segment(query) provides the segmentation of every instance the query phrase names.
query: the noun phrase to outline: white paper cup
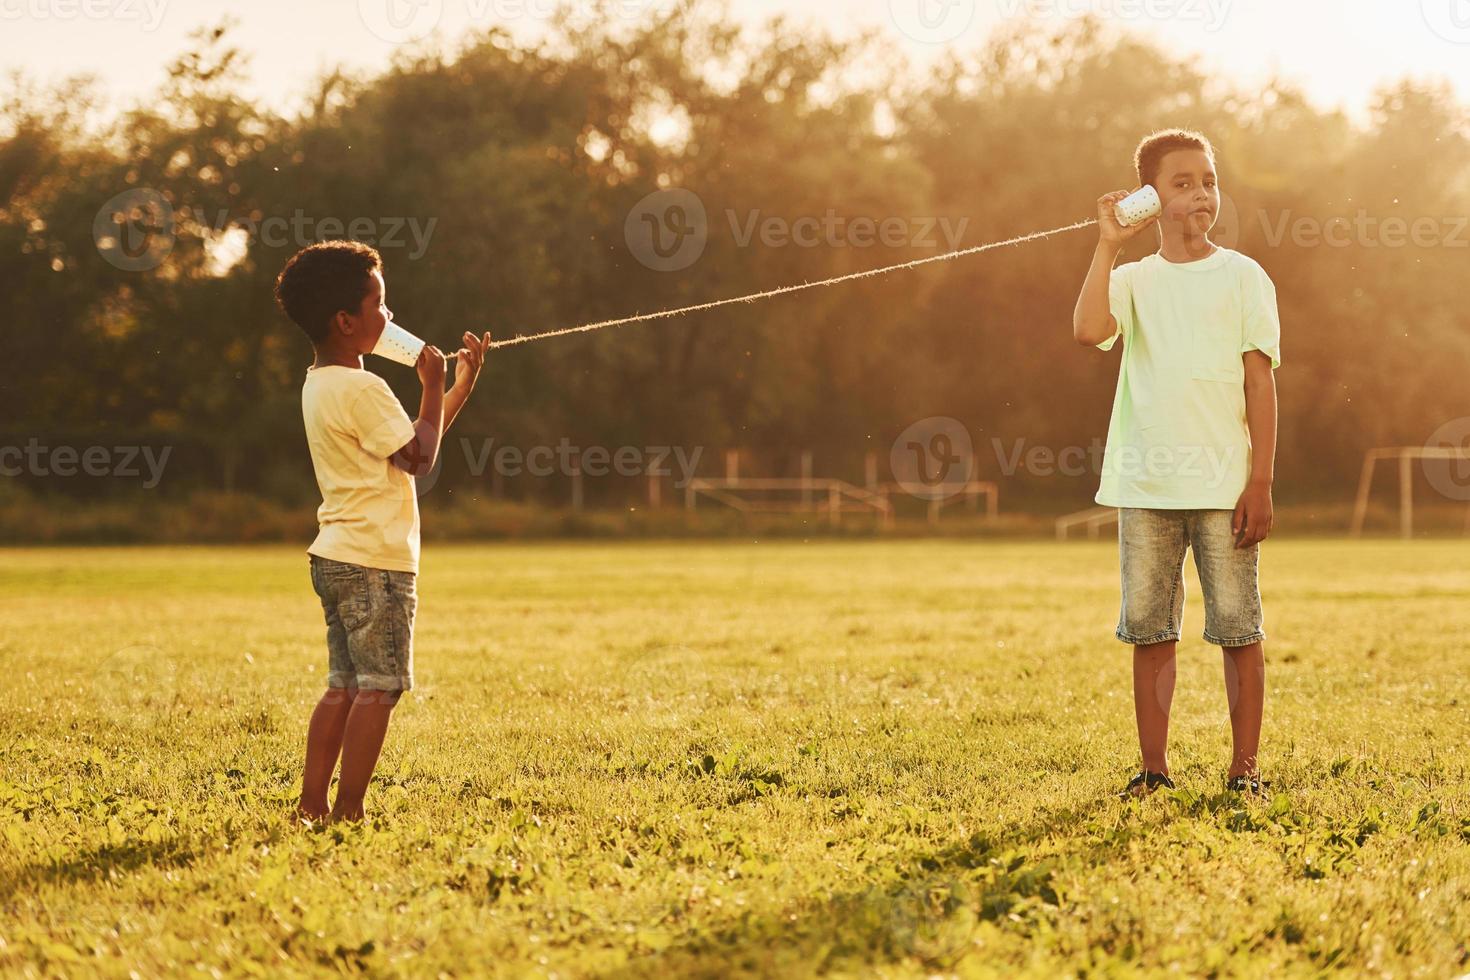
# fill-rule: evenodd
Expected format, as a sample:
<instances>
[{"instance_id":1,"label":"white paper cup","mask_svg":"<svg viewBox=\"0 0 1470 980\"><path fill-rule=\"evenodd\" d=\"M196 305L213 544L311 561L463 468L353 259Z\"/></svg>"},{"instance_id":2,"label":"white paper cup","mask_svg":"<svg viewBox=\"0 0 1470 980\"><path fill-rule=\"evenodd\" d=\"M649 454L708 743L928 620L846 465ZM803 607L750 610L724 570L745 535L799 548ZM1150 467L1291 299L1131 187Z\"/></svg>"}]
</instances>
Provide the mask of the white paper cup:
<instances>
[{"instance_id":1,"label":"white paper cup","mask_svg":"<svg viewBox=\"0 0 1470 980\"><path fill-rule=\"evenodd\" d=\"M1156 190L1151 184L1131 194L1115 205L1115 215L1120 224L1126 227L1135 225L1161 213L1162 207L1160 198Z\"/></svg>"},{"instance_id":2,"label":"white paper cup","mask_svg":"<svg viewBox=\"0 0 1470 980\"><path fill-rule=\"evenodd\" d=\"M396 323L390 321L386 326L372 353L405 366L414 367L426 343Z\"/></svg>"}]
</instances>

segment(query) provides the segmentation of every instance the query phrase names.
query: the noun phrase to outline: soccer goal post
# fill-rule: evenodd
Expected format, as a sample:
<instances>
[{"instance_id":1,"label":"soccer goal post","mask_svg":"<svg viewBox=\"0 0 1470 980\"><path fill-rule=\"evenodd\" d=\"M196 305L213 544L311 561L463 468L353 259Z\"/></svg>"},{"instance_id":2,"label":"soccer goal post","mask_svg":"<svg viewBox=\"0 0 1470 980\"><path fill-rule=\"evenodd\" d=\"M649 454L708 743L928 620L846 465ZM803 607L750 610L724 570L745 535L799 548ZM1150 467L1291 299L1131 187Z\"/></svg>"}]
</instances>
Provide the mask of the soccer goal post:
<instances>
[{"instance_id":1,"label":"soccer goal post","mask_svg":"<svg viewBox=\"0 0 1470 980\"><path fill-rule=\"evenodd\" d=\"M1460 448L1449 446L1410 446L1406 447L1383 447L1370 450L1365 454L1353 514L1351 530L1353 538L1361 535L1366 518L1375 467L1379 460L1398 460L1400 535L1407 540L1413 536L1413 473L1415 460L1429 459L1470 460L1470 448ZM1470 512L1467 512L1466 531L1470 534Z\"/></svg>"}]
</instances>

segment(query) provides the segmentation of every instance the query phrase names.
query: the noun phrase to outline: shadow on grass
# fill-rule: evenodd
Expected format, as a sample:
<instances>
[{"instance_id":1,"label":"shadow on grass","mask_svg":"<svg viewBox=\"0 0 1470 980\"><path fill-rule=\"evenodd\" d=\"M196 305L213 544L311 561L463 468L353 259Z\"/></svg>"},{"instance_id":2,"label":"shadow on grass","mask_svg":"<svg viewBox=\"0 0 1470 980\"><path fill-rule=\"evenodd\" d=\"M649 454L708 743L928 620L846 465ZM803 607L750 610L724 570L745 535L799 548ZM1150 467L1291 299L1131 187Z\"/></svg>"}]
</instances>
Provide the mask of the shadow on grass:
<instances>
[{"instance_id":1,"label":"shadow on grass","mask_svg":"<svg viewBox=\"0 0 1470 980\"><path fill-rule=\"evenodd\" d=\"M155 842L131 840L116 846L106 845L78 853L61 862L34 862L18 870L0 876L0 901L7 902L21 891L47 884L78 884L111 879L115 873L127 873L146 867L165 869L191 866L199 854L176 839Z\"/></svg>"},{"instance_id":2,"label":"shadow on grass","mask_svg":"<svg viewBox=\"0 0 1470 980\"><path fill-rule=\"evenodd\" d=\"M1054 912L1063 900L1054 879L1060 856L1036 845L1065 828L1078 826L1121 802L1105 797L1079 807L1047 813L1030 824L996 836L977 835L932 852L916 851L894 865L872 871L873 885L837 895L807 898L777 914L745 914L705 928L656 953L641 956L623 967L600 974L610 980L632 980L648 976L725 977L733 975L814 974L912 958L933 972L951 969L970 952L981 923L1003 921L1017 928ZM1097 843L1067 849L1068 860L1101 861L1125 849L1134 830L1125 826Z\"/></svg>"}]
</instances>

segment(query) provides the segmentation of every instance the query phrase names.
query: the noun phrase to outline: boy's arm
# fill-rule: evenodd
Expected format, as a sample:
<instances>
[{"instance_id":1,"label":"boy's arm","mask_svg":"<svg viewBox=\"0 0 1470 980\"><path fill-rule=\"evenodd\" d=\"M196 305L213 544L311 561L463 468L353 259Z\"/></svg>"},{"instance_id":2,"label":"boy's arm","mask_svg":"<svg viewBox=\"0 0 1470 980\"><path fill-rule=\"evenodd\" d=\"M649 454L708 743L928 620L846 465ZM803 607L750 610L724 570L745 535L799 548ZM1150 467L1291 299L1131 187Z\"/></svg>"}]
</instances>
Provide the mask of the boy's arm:
<instances>
[{"instance_id":1,"label":"boy's arm","mask_svg":"<svg viewBox=\"0 0 1470 980\"><path fill-rule=\"evenodd\" d=\"M1244 352L1246 414L1251 443L1251 465L1247 485L1236 506L1232 523L1237 548L1245 548L1264 540L1271 532L1274 522L1272 492L1277 436L1278 402L1270 356L1258 350Z\"/></svg>"},{"instance_id":2,"label":"boy's arm","mask_svg":"<svg viewBox=\"0 0 1470 980\"><path fill-rule=\"evenodd\" d=\"M446 360L441 351L431 345L426 345L416 366L424 387L419 416L414 424L415 437L394 454L391 461L401 469L413 476L426 476L433 470L444 434L467 400L483 365L483 358L491 340L490 333L484 334L483 341L466 332L464 338L466 346L458 351L455 383L446 395L444 388Z\"/></svg>"},{"instance_id":3,"label":"boy's arm","mask_svg":"<svg viewBox=\"0 0 1470 980\"><path fill-rule=\"evenodd\" d=\"M1113 337L1117 331L1117 323L1110 310L1110 291L1112 268L1125 243L1156 221L1156 217L1125 228L1118 221L1113 207L1130 193L1126 191L1114 191L1098 199L1099 240L1074 311L1073 322L1074 339L1080 344L1095 347Z\"/></svg>"},{"instance_id":4,"label":"boy's arm","mask_svg":"<svg viewBox=\"0 0 1470 980\"><path fill-rule=\"evenodd\" d=\"M1117 323L1110 311L1109 297L1111 281L1111 271L1122 246L1099 240L1074 311L1073 320L1074 339L1081 345L1095 347L1112 337L1117 332Z\"/></svg>"},{"instance_id":5,"label":"boy's arm","mask_svg":"<svg viewBox=\"0 0 1470 980\"><path fill-rule=\"evenodd\" d=\"M455 356L456 363L454 383L445 397L444 420L443 429L446 433L468 399L473 389L483 364L483 360L491 342L491 335L487 332L480 339L467 332L462 336L466 346L460 349Z\"/></svg>"},{"instance_id":6,"label":"boy's arm","mask_svg":"<svg viewBox=\"0 0 1470 980\"><path fill-rule=\"evenodd\" d=\"M436 462L444 427L444 378L446 361L442 352L432 345L425 345L415 366L424 388L419 415L414 424L415 436L391 457L392 463L411 476L428 476Z\"/></svg>"}]
</instances>

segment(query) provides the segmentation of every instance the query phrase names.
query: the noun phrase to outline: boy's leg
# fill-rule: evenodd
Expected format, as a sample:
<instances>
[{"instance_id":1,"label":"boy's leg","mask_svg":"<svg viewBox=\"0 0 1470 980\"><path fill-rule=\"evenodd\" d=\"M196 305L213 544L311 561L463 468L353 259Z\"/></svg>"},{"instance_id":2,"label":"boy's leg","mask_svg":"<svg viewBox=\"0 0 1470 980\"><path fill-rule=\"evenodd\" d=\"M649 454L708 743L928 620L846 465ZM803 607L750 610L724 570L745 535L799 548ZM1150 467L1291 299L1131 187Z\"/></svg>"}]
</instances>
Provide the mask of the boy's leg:
<instances>
[{"instance_id":1,"label":"boy's leg","mask_svg":"<svg viewBox=\"0 0 1470 980\"><path fill-rule=\"evenodd\" d=\"M1258 755L1263 715L1265 686L1264 679L1265 672L1263 643L1259 641L1242 646L1223 648L1224 670L1233 741L1233 757L1227 776L1250 775L1258 773Z\"/></svg>"},{"instance_id":2,"label":"boy's leg","mask_svg":"<svg viewBox=\"0 0 1470 980\"><path fill-rule=\"evenodd\" d=\"M302 789L298 809L299 816L317 820L325 819L329 815L328 791L332 775L342 748L344 733L353 701L358 692L356 687L329 687L317 704L309 723Z\"/></svg>"},{"instance_id":3,"label":"boy's leg","mask_svg":"<svg viewBox=\"0 0 1470 980\"><path fill-rule=\"evenodd\" d=\"M359 689L346 720L341 757L340 777L331 819L361 820L363 816L363 800L382 748L392 711L404 692L412 689L412 645L416 600L415 574L368 568L363 579L363 597L366 616L360 625L348 627L348 645Z\"/></svg>"},{"instance_id":4,"label":"boy's leg","mask_svg":"<svg viewBox=\"0 0 1470 980\"><path fill-rule=\"evenodd\" d=\"M360 690L353 702L347 718L341 753L341 772L336 798L331 811L332 820L360 820L364 817L363 806L364 796L379 757L393 708L402 694L398 691Z\"/></svg>"},{"instance_id":5,"label":"boy's leg","mask_svg":"<svg viewBox=\"0 0 1470 980\"><path fill-rule=\"evenodd\" d=\"M1169 717L1175 685L1177 640L1145 645L1135 645L1133 677L1136 721L1144 769L1168 774L1167 747Z\"/></svg>"},{"instance_id":6,"label":"boy's leg","mask_svg":"<svg viewBox=\"0 0 1470 980\"><path fill-rule=\"evenodd\" d=\"M1184 605L1183 563L1188 544L1185 512L1151 509L1121 508L1119 514L1119 537L1122 601L1116 638L1134 646L1133 678L1136 721L1145 770L1168 773L1167 752L1168 723L1175 683L1175 655Z\"/></svg>"},{"instance_id":7,"label":"boy's leg","mask_svg":"<svg viewBox=\"0 0 1470 980\"><path fill-rule=\"evenodd\" d=\"M357 691L354 668L350 657L348 624L343 620L343 576L350 567L312 555L309 560L312 585L323 605L328 653L327 690L316 706L309 722L302 788L297 810L300 817L316 820L323 819L329 814L328 790L340 751L348 713Z\"/></svg>"},{"instance_id":8,"label":"boy's leg","mask_svg":"<svg viewBox=\"0 0 1470 980\"><path fill-rule=\"evenodd\" d=\"M1237 549L1231 528L1232 510L1208 510L1199 512L1192 539L1205 602L1205 641L1221 647L1234 748L1228 776L1256 774L1264 705L1264 626L1258 578L1260 544Z\"/></svg>"}]
</instances>

